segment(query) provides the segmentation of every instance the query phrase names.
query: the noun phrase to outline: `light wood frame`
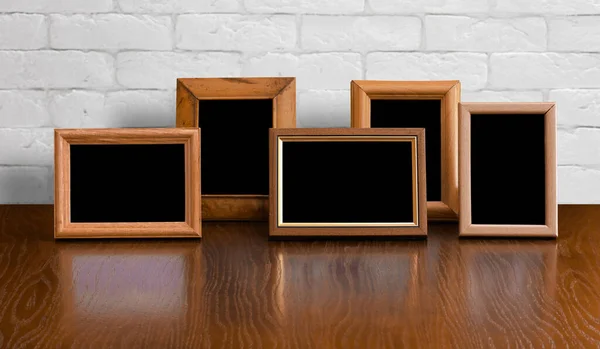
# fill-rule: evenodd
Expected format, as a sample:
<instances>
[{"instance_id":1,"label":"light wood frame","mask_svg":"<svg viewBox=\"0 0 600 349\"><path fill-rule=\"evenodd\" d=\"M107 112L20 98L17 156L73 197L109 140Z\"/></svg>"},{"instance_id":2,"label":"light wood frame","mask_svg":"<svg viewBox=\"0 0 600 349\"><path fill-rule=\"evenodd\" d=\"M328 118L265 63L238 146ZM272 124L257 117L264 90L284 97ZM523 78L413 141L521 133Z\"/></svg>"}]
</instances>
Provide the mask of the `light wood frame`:
<instances>
[{"instance_id":1,"label":"light wood frame","mask_svg":"<svg viewBox=\"0 0 600 349\"><path fill-rule=\"evenodd\" d=\"M351 84L351 128L371 128L371 100L441 100L441 201L427 201L427 216L430 221L457 221L459 209L458 180L458 105L460 101L461 89L460 81L455 80L447 81L397 81L353 80Z\"/></svg>"},{"instance_id":2,"label":"light wood frame","mask_svg":"<svg viewBox=\"0 0 600 349\"><path fill-rule=\"evenodd\" d=\"M54 235L55 239L68 238L121 238L178 237L197 238L201 237L200 184L200 134L198 128L177 128L135 129L55 129L55 203L54 207L55 223ZM80 223L72 223L70 217L71 210L70 193L70 148L71 144L184 144L185 152L185 197L186 203L185 222Z\"/></svg>"},{"instance_id":3,"label":"light wood frame","mask_svg":"<svg viewBox=\"0 0 600 349\"><path fill-rule=\"evenodd\" d=\"M460 193L460 219L459 228L460 236L488 236L553 237L558 236L557 215L556 152L556 109L554 103L460 103L460 110L459 154L460 162L459 166L461 184ZM471 159L470 155L471 137L471 114L521 114L544 115L545 133L545 144L546 220L545 225L490 225L472 224L471 197Z\"/></svg>"},{"instance_id":4,"label":"light wood frame","mask_svg":"<svg viewBox=\"0 0 600 349\"><path fill-rule=\"evenodd\" d=\"M427 236L425 156L425 134L424 129L363 129L341 128L301 128L297 129L270 129L270 215L269 219L270 237L305 237L328 236ZM386 223L288 223L282 224L280 217L282 213L282 203L280 199L282 189L281 184L282 176L280 172L282 157L280 144L285 141L325 141L340 142L369 141L378 140L383 142L392 140L411 141L413 149L412 157L413 169L413 210L415 214L412 222ZM347 190L353 190L350 186Z\"/></svg>"},{"instance_id":5,"label":"light wood frame","mask_svg":"<svg viewBox=\"0 0 600 349\"><path fill-rule=\"evenodd\" d=\"M199 127L199 104L203 100L232 100L269 99L273 100L272 122L273 128L296 128L296 80L292 77L270 77L268 78L181 78L177 80L177 98L176 123L177 127ZM202 214L204 220L268 220L268 195L202 195Z\"/></svg>"}]
</instances>

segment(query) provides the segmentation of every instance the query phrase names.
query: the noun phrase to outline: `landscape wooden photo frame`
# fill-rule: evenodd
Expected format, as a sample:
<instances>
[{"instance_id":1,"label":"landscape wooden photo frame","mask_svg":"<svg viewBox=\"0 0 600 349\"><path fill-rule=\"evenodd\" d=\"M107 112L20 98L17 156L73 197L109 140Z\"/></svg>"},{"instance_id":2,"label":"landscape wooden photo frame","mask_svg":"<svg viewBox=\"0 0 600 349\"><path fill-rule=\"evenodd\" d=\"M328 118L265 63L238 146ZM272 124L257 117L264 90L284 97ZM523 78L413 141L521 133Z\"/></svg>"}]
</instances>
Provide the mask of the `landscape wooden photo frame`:
<instances>
[{"instance_id":1,"label":"landscape wooden photo frame","mask_svg":"<svg viewBox=\"0 0 600 349\"><path fill-rule=\"evenodd\" d=\"M401 127L425 127L427 138L427 182L428 190L427 216L430 221L456 221L458 217L459 205L458 182L458 105L460 101L461 91L460 81L396 81L352 80L351 85L351 128ZM405 114L398 117L398 111ZM414 117L405 117L405 115L414 115Z\"/></svg>"},{"instance_id":2,"label":"landscape wooden photo frame","mask_svg":"<svg viewBox=\"0 0 600 349\"><path fill-rule=\"evenodd\" d=\"M131 128L127 129L55 129L55 203L54 210L55 220L54 235L55 239L70 238L162 238L168 237L197 238L201 236L200 184L200 137L198 128L154 128L142 129Z\"/></svg>"},{"instance_id":3,"label":"landscape wooden photo frame","mask_svg":"<svg viewBox=\"0 0 600 349\"><path fill-rule=\"evenodd\" d=\"M425 157L424 129L363 129L341 128L300 128L296 129L272 129L270 133L270 206L269 228L271 237L346 237L369 236L403 236L424 237L427 233Z\"/></svg>"},{"instance_id":4,"label":"landscape wooden photo frame","mask_svg":"<svg viewBox=\"0 0 600 349\"><path fill-rule=\"evenodd\" d=\"M256 78L181 78L177 80L177 102L176 123L177 127L200 127L203 134L202 143L203 182L202 213L204 220L244 220L253 221L268 220L268 171L268 128L296 128L296 83L294 77L258 77Z\"/></svg>"},{"instance_id":5,"label":"landscape wooden photo frame","mask_svg":"<svg viewBox=\"0 0 600 349\"><path fill-rule=\"evenodd\" d=\"M558 232L557 219L556 146L556 112L555 103L461 103L460 108L459 156L460 162L460 221L459 226L460 236L470 236L501 237L505 236L526 237L557 237Z\"/></svg>"}]
</instances>

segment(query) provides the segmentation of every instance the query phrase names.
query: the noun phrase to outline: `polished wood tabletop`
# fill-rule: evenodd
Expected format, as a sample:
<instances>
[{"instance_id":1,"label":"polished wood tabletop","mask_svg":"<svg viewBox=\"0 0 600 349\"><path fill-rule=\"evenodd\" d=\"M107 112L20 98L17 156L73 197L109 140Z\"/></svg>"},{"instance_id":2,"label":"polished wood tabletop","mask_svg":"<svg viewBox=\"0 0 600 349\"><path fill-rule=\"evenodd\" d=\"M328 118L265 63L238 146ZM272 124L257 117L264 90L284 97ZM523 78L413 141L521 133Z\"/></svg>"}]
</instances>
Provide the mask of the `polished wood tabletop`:
<instances>
[{"instance_id":1,"label":"polished wood tabletop","mask_svg":"<svg viewBox=\"0 0 600 349\"><path fill-rule=\"evenodd\" d=\"M559 239L458 239L457 224L444 223L430 224L428 240L357 241L345 240L306 241L269 241L267 223L203 223L203 240L53 240L53 206L0 206L0 348L543 348L591 348L600 347L600 206L560 206L559 211Z\"/></svg>"}]
</instances>

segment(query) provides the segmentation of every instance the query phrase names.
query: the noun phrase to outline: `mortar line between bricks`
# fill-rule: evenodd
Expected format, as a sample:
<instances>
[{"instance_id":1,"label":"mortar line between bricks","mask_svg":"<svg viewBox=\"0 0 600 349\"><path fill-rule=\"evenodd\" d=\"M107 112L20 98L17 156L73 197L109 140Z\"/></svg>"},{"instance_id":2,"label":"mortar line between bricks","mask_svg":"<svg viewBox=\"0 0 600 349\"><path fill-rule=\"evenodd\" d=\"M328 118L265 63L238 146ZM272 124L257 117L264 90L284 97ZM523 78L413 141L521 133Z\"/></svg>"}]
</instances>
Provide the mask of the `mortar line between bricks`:
<instances>
[{"instance_id":1,"label":"mortar line between bricks","mask_svg":"<svg viewBox=\"0 0 600 349\"><path fill-rule=\"evenodd\" d=\"M38 11L28 10L0 11L0 15L26 14L33 15L63 15L67 16L82 15L107 15L112 14L135 15L214 15L266 16L277 15L300 15L333 16L345 16L343 17L356 16L372 17L381 16L420 16L418 15L435 16L472 17L506 19L537 17L596 17L600 16L600 12L594 13L526 12L492 12L488 11L466 12L440 11L442 12L416 11L400 12L366 11L366 5L361 11L341 12L329 12L293 11L284 11L280 12L276 11L249 11L244 9L227 11L213 11L209 10L193 12L185 11L151 11L147 10L131 11L122 10L119 6L115 6L113 9L105 11Z\"/></svg>"},{"instance_id":2,"label":"mortar line between bricks","mask_svg":"<svg viewBox=\"0 0 600 349\"><path fill-rule=\"evenodd\" d=\"M574 54L598 56L600 59L600 50L596 51L504 51L500 52L480 51L470 50L472 51L423 50L408 49L361 51L363 50L326 50L322 51L316 50L309 50L300 52L284 50L258 51L221 50L217 49L185 49L177 48L173 50L132 49L106 48L93 48L89 49L73 48L30 49L18 49L0 48L0 53L7 52L21 52L25 53L38 52L46 52L101 53L105 54L116 53L192 53L196 54L203 53L230 53L260 55L275 54L291 54L295 55L318 54L328 54L337 53L342 54L346 53L367 54L384 53L388 54L393 53L399 54L416 53L425 55L432 54L454 54L491 55L495 56L500 55L513 55L530 54L541 55L552 54L561 55Z\"/></svg>"}]
</instances>

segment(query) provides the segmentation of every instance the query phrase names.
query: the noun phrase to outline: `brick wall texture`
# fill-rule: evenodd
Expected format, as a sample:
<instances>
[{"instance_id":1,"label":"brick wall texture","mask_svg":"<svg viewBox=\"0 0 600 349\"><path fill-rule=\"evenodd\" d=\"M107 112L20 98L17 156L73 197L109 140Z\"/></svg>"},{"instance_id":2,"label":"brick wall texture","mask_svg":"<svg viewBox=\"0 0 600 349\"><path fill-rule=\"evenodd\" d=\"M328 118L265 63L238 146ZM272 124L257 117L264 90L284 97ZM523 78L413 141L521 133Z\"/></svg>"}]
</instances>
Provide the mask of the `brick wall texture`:
<instances>
[{"instance_id":1,"label":"brick wall texture","mask_svg":"<svg viewBox=\"0 0 600 349\"><path fill-rule=\"evenodd\" d=\"M256 76L297 76L298 127L349 127L349 82L353 79L417 80L460 79L463 87L463 101L556 101L558 105L558 170L560 203L600 203L600 1L590 0L177 0L2 0L0 6L0 203L51 203L53 199L53 127L167 127L175 124L175 78L180 77Z\"/></svg>"}]
</instances>

